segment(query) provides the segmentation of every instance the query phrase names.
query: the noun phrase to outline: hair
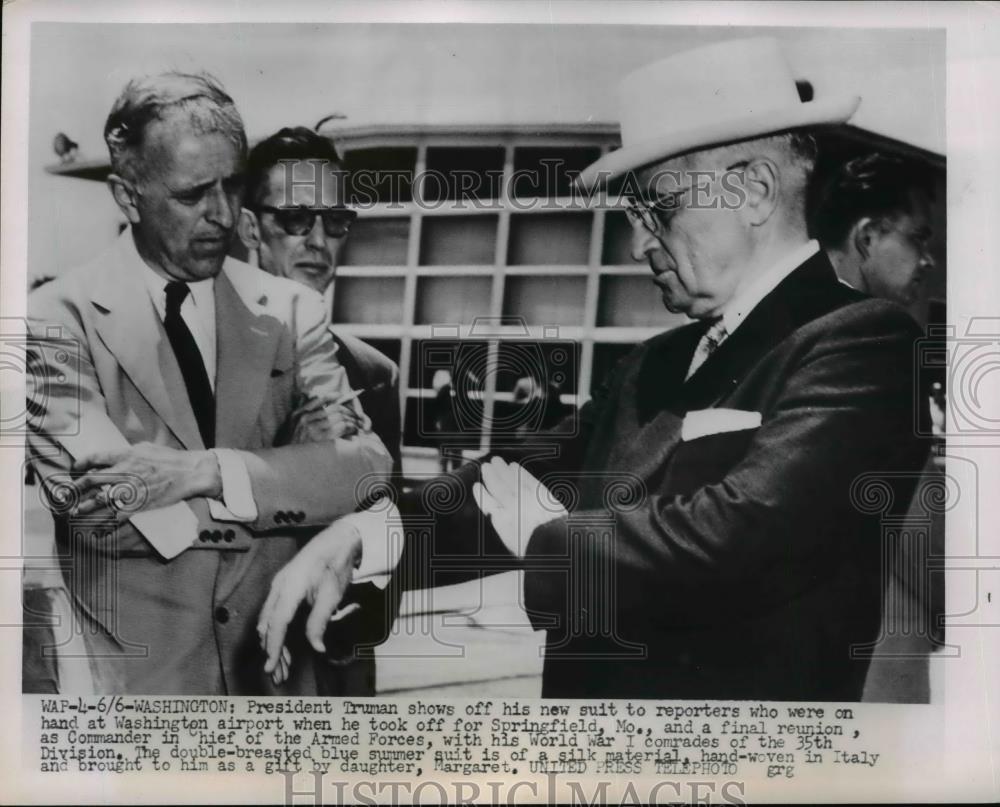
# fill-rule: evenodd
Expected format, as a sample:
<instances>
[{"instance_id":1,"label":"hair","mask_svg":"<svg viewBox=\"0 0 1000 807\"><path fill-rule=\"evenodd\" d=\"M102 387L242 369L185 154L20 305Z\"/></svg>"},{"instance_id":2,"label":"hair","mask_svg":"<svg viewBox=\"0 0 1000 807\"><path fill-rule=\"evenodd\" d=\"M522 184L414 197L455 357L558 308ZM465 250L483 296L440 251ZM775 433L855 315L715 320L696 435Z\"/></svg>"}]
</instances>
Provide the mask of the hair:
<instances>
[{"instance_id":1,"label":"hair","mask_svg":"<svg viewBox=\"0 0 1000 807\"><path fill-rule=\"evenodd\" d=\"M812 230L825 248L839 248L843 246L853 226L862 218L871 218L884 225L901 213L912 212L912 198L914 193L925 195L929 199L933 199L933 188L930 176L915 164L899 158L876 153L872 153L851 160L842 165L825 184L812 219Z\"/></svg>"},{"instance_id":2,"label":"hair","mask_svg":"<svg viewBox=\"0 0 1000 807\"><path fill-rule=\"evenodd\" d=\"M250 152L247 160L245 176L245 205L252 210L257 209L265 192L269 173L273 167L283 161L293 161L316 160L330 164L336 169L341 169L341 160L331 140L306 127L286 127L256 144Z\"/></svg>"},{"instance_id":3,"label":"hair","mask_svg":"<svg viewBox=\"0 0 1000 807\"><path fill-rule=\"evenodd\" d=\"M788 219L797 227L805 228L808 191L817 159L818 148L814 136L806 130L793 130L691 151L686 155L693 159L721 162L731 162L736 159L752 159L758 157L767 157L779 164L782 179L781 186L782 206Z\"/></svg>"},{"instance_id":4,"label":"hair","mask_svg":"<svg viewBox=\"0 0 1000 807\"><path fill-rule=\"evenodd\" d=\"M137 158L149 124L175 113L186 114L194 130L199 134L220 133L227 137L237 149L240 159L246 157L247 141L243 122L233 100L214 77L207 73L192 74L172 71L135 79L129 82L115 101L104 127L104 138L108 148L113 172L133 182L143 178L143 167Z\"/></svg>"}]
</instances>

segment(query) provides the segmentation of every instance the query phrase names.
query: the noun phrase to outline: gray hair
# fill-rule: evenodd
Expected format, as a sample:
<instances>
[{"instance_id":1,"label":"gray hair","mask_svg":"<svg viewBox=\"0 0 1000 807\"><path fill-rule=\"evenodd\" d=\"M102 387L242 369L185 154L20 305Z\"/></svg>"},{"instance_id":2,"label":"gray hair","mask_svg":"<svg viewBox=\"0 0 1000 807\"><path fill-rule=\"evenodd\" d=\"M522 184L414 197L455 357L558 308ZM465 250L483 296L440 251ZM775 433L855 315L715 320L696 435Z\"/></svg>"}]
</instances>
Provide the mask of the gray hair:
<instances>
[{"instance_id":1,"label":"gray hair","mask_svg":"<svg viewBox=\"0 0 1000 807\"><path fill-rule=\"evenodd\" d=\"M142 179L142 167L137 157L148 125L175 111L186 114L194 131L200 134L221 133L229 139L237 150L241 160L245 158L247 150L247 140L243 123L233 100L214 77L207 73L191 74L172 71L153 76L149 76L131 80L116 100L107 119L104 129L104 138L110 154L112 171L131 181Z\"/></svg>"}]
</instances>

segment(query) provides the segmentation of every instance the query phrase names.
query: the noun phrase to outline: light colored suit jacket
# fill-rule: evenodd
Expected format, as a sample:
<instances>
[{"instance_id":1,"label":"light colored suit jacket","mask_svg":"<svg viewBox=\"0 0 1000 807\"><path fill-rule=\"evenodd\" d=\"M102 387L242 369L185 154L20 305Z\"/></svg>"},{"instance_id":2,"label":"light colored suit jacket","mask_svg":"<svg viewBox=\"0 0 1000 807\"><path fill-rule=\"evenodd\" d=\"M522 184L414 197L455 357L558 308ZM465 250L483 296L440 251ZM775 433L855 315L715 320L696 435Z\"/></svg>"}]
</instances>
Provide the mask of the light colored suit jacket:
<instances>
[{"instance_id":1,"label":"light colored suit jacket","mask_svg":"<svg viewBox=\"0 0 1000 807\"><path fill-rule=\"evenodd\" d=\"M266 694L274 691L264 676L255 625L272 577L298 550L297 533L324 525L357 507L357 488L387 475L392 460L372 433L324 443L282 446L293 408L307 395L337 397L350 389L324 322L322 299L309 289L228 258L215 283L217 353L216 402L216 446L237 449L247 468L258 515L252 524L213 520L204 498L175 506L176 519L140 517L118 528L94 518L70 517L66 493L72 459L84 451L146 441L179 449L204 449L176 357L134 264L135 248L127 231L109 251L33 293L29 300L30 355L29 408L33 417L30 447L33 461L51 496L66 584L92 631L92 643L105 657L96 664L100 690L125 693ZM149 539L182 525L188 506L197 519L190 547L170 560L157 552ZM281 692L307 694L315 691L315 676L310 664L298 664Z\"/></svg>"}]
</instances>

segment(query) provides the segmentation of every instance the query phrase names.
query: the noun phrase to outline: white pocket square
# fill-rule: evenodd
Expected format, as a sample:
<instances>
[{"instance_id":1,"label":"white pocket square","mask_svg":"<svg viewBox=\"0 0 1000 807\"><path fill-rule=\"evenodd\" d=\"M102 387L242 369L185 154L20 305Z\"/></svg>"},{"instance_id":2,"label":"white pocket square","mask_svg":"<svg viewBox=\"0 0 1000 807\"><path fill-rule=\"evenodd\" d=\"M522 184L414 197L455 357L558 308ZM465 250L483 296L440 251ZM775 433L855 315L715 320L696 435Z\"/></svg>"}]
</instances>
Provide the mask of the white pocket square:
<instances>
[{"instance_id":1,"label":"white pocket square","mask_svg":"<svg viewBox=\"0 0 1000 807\"><path fill-rule=\"evenodd\" d=\"M702 410L690 411L684 417L681 436L685 442L709 435L758 428L761 424L761 412L722 408L713 408Z\"/></svg>"}]
</instances>

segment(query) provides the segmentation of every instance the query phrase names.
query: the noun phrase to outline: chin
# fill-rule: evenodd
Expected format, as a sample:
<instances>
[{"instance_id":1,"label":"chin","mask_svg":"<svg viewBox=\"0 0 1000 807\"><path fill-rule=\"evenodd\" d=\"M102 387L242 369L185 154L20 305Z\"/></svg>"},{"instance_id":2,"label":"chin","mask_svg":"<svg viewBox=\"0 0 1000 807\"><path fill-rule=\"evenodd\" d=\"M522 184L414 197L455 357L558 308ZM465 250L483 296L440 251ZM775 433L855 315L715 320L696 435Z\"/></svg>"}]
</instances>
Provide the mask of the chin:
<instances>
[{"instance_id":1,"label":"chin","mask_svg":"<svg viewBox=\"0 0 1000 807\"><path fill-rule=\"evenodd\" d=\"M194 280L204 280L216 277L221 271L226 257L224 253L216 258L198 260L186 268Z\"/></svg>"}]
</instances>

